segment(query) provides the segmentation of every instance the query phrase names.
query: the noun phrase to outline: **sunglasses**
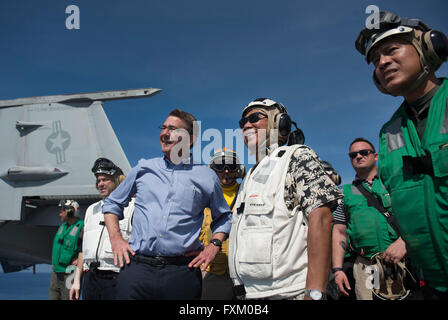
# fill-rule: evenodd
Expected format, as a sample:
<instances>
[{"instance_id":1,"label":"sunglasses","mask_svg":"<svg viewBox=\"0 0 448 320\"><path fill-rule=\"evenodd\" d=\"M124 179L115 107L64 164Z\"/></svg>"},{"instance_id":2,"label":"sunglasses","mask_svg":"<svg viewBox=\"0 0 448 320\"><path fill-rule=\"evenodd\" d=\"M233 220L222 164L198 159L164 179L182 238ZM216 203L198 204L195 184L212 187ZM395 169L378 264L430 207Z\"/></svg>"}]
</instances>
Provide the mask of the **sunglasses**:
<instances>
[{"instance_id":1,"label":"sunglasses","mask_svg":"<svg viewBox=\"0 0 448 320\"><path fill-rule=\"evenodd\" d=\"M247 117L243 118L240 120L239 121L240 128L242 129L247 122L254 123L255 123L264 118L267 118L267 115L261 112L255 112Z\"/></svg>"},{"instance_id":2,"label":"sunglasses","mask_svg":"<svg viewBox=\"0 0 448 320\"><path fill-rule=\"evenodd\" d=\"M222 163L224 164L219 164L213 163L211 166L212 169L218 172L222 172L225 171L226 167L230 172L235 172L239 170L239 165L237 164L228 164Z\"/></svg>"},{"instance_id":3,"label":"sunglasses","mask_svg":"<svg viewBox=\"0 0 448 320\"><path fill-rule=\"evenodd\" d=\"M371 153L376 153L373 150L365 149L361 150L360 150L356 152L349 152L348 154L351 159L354 159L357 155L358 153L362 156L364 157L369 155Z\"/></svg>"}]
</instances>

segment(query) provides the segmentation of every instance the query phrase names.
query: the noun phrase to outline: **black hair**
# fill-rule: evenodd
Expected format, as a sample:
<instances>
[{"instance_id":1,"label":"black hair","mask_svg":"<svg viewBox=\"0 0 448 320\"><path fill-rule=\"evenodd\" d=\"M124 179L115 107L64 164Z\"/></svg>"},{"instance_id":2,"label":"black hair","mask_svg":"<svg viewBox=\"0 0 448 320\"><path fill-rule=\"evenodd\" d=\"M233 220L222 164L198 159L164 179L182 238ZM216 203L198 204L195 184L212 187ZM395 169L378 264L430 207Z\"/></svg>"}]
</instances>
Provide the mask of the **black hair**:
<instances>
[{"instance_id":1,"label":"black hair","mask_svg":"<svg viewBox=\"0 0 448 320\"><path fill-rule=\"evenodd\" d=\"M359 142L364 142L370 145L373 151L376 153L375 147L374 146L371 142L366 139L362 137L357 137L359 138L354 139L351 143L349 147L349 151L350 150L353 144Z\"/></svg>"}]
</instances>

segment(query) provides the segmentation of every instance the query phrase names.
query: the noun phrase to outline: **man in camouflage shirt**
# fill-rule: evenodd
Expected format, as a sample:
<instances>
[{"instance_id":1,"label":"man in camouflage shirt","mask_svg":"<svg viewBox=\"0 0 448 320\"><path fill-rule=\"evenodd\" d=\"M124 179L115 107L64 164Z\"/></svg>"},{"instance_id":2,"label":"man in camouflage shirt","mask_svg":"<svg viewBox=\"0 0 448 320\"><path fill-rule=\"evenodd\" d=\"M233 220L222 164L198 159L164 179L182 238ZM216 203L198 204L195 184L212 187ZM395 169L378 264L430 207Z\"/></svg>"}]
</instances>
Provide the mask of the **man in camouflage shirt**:
<instances>
[{"instance_id":1,"label":"man in camouflage shirt","mask_svg":"<svg viewBox=\"0 0 448 320\"><path fill-rule=\"evenodd\" d=\"M285 146L290 132L291 121L284 106L270 99L261 98L253 101L244 109L240 125L243 131L244 141L249 150L256 155L256 164L249 172L242 183L233 212L232 229L230 234L229 265L230 274L235 286L236 295L248 299L306 299L325 300L331 261L331 245L332 211L336 206L337 200L342 198L342 194L326 173L319 158L313 150L304 145Z\"/></svg>"}]
</instances>

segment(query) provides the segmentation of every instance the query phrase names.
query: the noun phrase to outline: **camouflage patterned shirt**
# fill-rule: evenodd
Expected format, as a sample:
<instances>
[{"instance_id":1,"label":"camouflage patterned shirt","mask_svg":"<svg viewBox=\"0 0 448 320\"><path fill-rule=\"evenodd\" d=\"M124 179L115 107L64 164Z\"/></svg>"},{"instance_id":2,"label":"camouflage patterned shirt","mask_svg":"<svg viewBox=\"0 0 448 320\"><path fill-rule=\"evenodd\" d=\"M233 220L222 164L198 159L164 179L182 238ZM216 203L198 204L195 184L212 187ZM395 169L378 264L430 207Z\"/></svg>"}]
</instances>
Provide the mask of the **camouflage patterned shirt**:
<instances>
[{"instance_id":1,"label":"camouflage patterned shirt","mask_svg":"<svg viewBox=\"0 0 448 320\"><path fill-rule=\"evenodd\" d=\"M298 205L307 217L313 210L326 204L330 204L332 212L336 208L338 199L343 199L343 192L336 186L325 172L318 156L310 147L304 147L296 150L291 157L285 183L285 203L289 210L291 210Z\"/></svg>"}]
</instances>

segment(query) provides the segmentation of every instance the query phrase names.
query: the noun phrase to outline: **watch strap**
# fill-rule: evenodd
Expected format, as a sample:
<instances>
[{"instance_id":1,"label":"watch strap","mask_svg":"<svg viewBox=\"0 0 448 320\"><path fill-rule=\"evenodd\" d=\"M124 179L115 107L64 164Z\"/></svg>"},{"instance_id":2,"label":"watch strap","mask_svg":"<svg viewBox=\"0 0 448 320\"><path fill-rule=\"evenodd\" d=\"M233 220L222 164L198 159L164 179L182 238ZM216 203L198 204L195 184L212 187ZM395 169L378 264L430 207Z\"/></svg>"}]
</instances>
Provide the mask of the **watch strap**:
<instances>
[{"instance_id":1,"label":"watch strap","mask_svg":"<svg viewBox=\"0 0 448 320\"><path fill-rule=\"evenodd\" d=\"M321 298L317 300L325 300L327 299L326 294L326 293L321 291L317 289L309 289L311 290L305 289L305 296L310 298L314 300L312 296L312 291L317 291L321 293Z\"/></svg>"},{"instance_id":2,"label":"watch strap","mask_svg":"<svg viewBox=\"0 0 448 320\"><path fill-rule=\"evenodd\" d=\"M213 239L209 242L212 244L220 248L222 247L222 241L218 239Z\"/></svg>"}]
</instances>

